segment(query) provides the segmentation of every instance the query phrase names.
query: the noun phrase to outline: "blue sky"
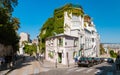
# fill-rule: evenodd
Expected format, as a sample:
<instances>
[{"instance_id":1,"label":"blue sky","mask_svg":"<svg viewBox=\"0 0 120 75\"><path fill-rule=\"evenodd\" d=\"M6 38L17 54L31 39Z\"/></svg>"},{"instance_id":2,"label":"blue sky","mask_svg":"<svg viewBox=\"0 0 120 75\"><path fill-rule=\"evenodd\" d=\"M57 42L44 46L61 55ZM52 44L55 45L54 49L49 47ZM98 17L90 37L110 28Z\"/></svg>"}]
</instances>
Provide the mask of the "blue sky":
<instances>
[{"instance_id":1,"label":"blue sky","mask_svg":"<svg viewBox=\"0 0 120 75\"><path fill-rule=\"evenodd\" d=\"M13 14L13 16L18 17L20 19L21 25L20 23L21 28L19 29L18 33L22 32L26 32L30 34L31 39L34 39L39 34L40 30L40 29L47 19L53 15L53 13L54 9L62 6L68 3L79 4L82 6L86 14L90 15L92 17L97 29L98 33L99 33L101 38L101 42L106 43L120 43L120 11L120 0L19 0L19 3L17 7L15 7Z\"/></svg>"}]
</instances>

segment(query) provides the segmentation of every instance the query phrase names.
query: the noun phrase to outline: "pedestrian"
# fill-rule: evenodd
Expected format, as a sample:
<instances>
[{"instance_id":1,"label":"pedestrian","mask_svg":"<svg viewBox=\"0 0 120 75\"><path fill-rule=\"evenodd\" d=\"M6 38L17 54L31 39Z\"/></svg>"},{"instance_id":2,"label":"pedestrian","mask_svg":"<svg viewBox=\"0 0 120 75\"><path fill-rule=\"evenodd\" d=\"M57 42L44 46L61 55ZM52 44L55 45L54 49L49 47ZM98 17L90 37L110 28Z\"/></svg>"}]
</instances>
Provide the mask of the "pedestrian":
<instances>
[{"instance_id":1,"label":"pedestrian","mask_svg":"<svg viewBox=\"0 0 120 75\"><path fill-rule=\"evenodd\" d=\"M76 65L78 61L78 57L76 57L78 56L74 57L75 65Z\"/></svg>"},{"instance_id":2,"label":"pedestrian","mask_svg":"<svg viewBox=\"0 0 120 75\"><path fill-rule=\"evenodd\" d=\"M118 55L115 61L116 66L116 70L120 70L120 56Z\"/></svg>"},{"instance_id":3,"label":"pedestrian","mask_svg":"<svg viewBox=\"0 0 120 75\"><path fill-rule=\"evenodd\" d=\"M41 60L43 64L45 62L43 61L44 59L44 56L45 55L41 54Z\"/></svg>"}]
</instances>

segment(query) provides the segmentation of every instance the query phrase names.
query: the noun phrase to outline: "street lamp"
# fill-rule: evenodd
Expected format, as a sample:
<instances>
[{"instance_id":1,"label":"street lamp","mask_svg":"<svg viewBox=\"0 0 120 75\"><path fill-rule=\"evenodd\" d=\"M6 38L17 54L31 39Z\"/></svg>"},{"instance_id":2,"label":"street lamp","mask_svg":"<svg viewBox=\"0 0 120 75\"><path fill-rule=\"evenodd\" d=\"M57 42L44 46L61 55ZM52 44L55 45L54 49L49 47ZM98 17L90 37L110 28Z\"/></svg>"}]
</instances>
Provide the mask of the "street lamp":
<instances>
[{"instance_id":1,"label":"street lamp","mask_svg":"<svg viewBox=\"0 0 120 75\"><path fill-rule=\"evenodd\" d=\"M55 56L55 66L57 69L57 56L56 56L58 52L57 51L56 53L54 49Z\"/></svg>"},{"instance_id":2,"label":"street lamp","mask_svg":"<svg viewBox=\"0 0 120 75\"><path fill-rule=\"evenodd\" d=\"M37 53L39 53L39 36L37 36Z\"/></svg>"}]
</instances>

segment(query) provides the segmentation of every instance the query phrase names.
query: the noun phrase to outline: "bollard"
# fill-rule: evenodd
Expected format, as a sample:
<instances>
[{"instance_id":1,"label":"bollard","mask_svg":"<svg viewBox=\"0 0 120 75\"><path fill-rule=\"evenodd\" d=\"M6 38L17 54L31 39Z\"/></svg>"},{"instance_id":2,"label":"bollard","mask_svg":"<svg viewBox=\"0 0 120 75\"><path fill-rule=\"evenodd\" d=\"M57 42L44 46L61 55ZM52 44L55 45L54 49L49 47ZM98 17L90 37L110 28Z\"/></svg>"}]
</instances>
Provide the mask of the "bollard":
<instances>
[{"instance_id":1,"label":"bollard","mask_svg":"<svg viewBox=\"0 0 120 75\"><path fill-rule=\"evenodd\" d=\"M57 60L56 58L56 62L55 65L57 69Z\"/></svg>"}]
</instances>

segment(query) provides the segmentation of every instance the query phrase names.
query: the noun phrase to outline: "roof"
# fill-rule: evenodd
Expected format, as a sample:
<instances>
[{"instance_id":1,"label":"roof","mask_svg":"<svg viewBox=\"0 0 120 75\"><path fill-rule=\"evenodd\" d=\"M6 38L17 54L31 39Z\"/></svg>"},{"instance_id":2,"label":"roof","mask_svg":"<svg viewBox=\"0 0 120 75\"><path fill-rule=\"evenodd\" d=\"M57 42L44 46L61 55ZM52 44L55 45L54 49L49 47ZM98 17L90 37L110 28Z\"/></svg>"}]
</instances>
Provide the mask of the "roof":
<instances>
[{"instance_id":1,"label":"roof","mask_svg":"<svg viewBox=\"0 0 120 75\"><path fill-rule=\"evenodd\" d=\"M68 35L61 33L63 34L58 34L54 36L47 37L46 39L54 38L59 37L69 37L78 39L78 37Z\"/></svg>"},{"instance_id":2,"label":"roof","mask_svg":"<svg viewBox=\"0 0 120 75\"><path fill-rule=\"evenodd\" d=\"M86 28L84 30L89 33L91 33L91 31Z\"/></svg>"}]
</instances>

